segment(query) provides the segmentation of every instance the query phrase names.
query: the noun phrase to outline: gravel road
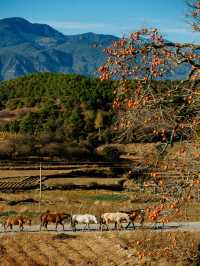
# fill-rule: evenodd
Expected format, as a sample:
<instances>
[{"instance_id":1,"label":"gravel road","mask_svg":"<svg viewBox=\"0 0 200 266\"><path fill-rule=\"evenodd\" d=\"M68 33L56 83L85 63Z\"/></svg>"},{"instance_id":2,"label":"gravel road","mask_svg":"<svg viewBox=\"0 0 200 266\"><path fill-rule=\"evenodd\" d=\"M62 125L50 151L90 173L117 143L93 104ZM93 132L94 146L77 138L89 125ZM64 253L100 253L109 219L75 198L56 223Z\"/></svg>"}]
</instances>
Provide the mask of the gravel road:
<instances>
[{"instance_id":1,"label":"gravel road","mask_svg":"<svg viewBox=\"0 0 200 266\"><path fill-rule=\"evenodd\" d=\"M147 230L164 231L187 231L194 232L200 231L200 222L172 222L165 225L163 229L159 224L156 229L154 228L154 224L150 223L146 224L141 228L140 226L136 224L136 230ZM55 224L49 224L48 227L48 231L42 227L42 231L40 231L40 224L36 225L34 224L30 226L25 225L24 228L24 232L37 233L42 232L46 233L47 232L55 234L56 233L65 233L70 232L68 233L87 232L99 232L99 225L94 224L90 225L90 230L86 229L85 230L83 225L77 225L77 231L73 232L71 227L69 224L65 224L65 229L63 232L62 226L58 225L58 229L56 232L55 228ZM18 233L19 231L18 226L13 227L13 230L8 229L5 233L3 226L1 226L0 229L0 235L4 235L6 233ZM109 225L110 231L116 231L113 224ZM134 231L133 227L131 227L127 229L123 229L123 231L130 231L130 230ZM106 227L103 229L106 230ZM124 227L126 226L125 224Z\"/></svg>"}]
</instances>

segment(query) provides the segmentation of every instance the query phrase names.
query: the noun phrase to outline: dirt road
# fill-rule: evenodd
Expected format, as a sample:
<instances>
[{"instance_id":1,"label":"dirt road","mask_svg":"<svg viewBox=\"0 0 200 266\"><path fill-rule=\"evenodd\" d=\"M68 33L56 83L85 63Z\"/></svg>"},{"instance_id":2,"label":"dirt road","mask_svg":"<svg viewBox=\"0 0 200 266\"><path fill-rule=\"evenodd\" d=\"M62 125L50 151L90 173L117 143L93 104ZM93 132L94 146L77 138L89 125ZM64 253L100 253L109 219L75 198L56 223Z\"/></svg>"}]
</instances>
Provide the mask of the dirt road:
<instances>
[{"instance_id":1,"label":"dirt road","mask_svg":"<svg viewBox=\"0 0 200 266\"><path fill-rule=\"evenodd\" d=\"M196 232L200 231L200 222L172 222L165 225L164 228L160 225L158 224L156 228L155 229L154 224L150 223L146 224L141 228L137 223L136 225L136 230L142 230L171 231L185 231L192 232L196 231ZM90 225L90 229L85 229L85 226L81 225L77 225L77 231L73 232L71 227L69 224L65 224L65 229L63 232L62 226L58 225L58 229L56 232L54 224L49 224L48 226L48 230L42 228L42 232L46 233L47 232L55 234L56 233L66 233L68 232L76 234L78 232L99 232L99 225L94 224ZM40 225L32 224L34 225L30 226L25 225L24 227L24 231L26 232L35 233L39 233L40 231ZM19 226L17 226L13 228L13 230L7 229L6 233L20 233L18 227ZM5 233L3 226L1 226L0 229L0 235L4 235ZM114 226L115 225L110 225L109 227L110 231L115 231ZM131 227L127 229L123 229L123 231L135 230L133 229L135 228ZM103 229L106 230L106 228ZM124 227L126 226L125 224Z\"/></svg>"}]
</instances>

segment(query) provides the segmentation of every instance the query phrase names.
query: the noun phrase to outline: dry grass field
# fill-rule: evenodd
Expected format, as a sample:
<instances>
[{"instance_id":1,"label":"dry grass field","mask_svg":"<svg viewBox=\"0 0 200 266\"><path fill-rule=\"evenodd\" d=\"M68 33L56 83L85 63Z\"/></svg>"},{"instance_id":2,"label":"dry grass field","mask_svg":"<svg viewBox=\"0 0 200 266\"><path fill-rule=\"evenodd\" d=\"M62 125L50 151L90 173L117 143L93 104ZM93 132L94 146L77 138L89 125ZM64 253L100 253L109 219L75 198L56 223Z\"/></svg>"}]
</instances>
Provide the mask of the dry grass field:
<instances>
[{"instance_id":1,"label":"dry grass field","mask_svg":"<svg viewBox=\"0 0 200 266\"><path fill-rule=\"evenodd\" d=\"M200 242L200 233L184 232L161 232L154 230L135 230L137 231L107 232L67 233L63 234L57 233L38 232L34 233L16 233L0 234L0 265L11 266L34 266L87 265L95 266L124 265L170 265L195 265L194 263L198 258L198 254L197 249ZM170 202L162 200L165 193L157 192L147 187L143 188L135 184L131 184L131 190L116 191L101 189L84 189L69 190L63 189L43 190L41 204L39 204L39 185L36 189L5 191L1 190L0 199L0 220L4 220L6 216L20 214L31 216L34 224L38 225L40 214L48 209L53 212L82 213L91 213L98 217L104 212L111 212L141 208L145 209L162 204L166 205ZM86 186L90 184L109 185L116 185L125 178L122 174L115 175L109 167L95 165L69 166L52 165L54 166L43 166L42 174L49 177L43 182L44 188L56 185L63 186L61 185L73 184ZM0 173L1 181L13 183L18 182L28 176L35 176L39 178L39 170L38 166L30 166L24 166L10 167L2 166ZM182 206L181 211L172 217L172 221L199 221L200 214L199 201L196 196L188 201ZM121 155L139 161L139 158L149 158L154 155L155 151L152 146L145 145L144 150L138 145L133 146L127 146L125 152L130 155ZM179 149L183 149L183 147L175 147L171 155L168 156L169 161L173 158L175 164L179 165L179 159L185 155L179 153ZM166 180L170 181L174 181L174 176L171 175L172 171L166 168ZM17 202L25 199L31 199L36 202ZM198 155L193 163L197 167L199 158ZM194 152L198 154L195 147L191 147L191 153ZM145 223L150 221L146 215ZM81 171L77 177L77 169ZM90 174L86 174L89 168ZM195 187L194 193L198 193ZM129 182L126 187L129 188ZM124 150L124 146L120 148Z\"/></svg>"},{"instance_id":2,"label":"dry grass field","mask_svg":"<svg viewBox=\"0 0 200 266\"><path fill-rule=\"evenodd\" d=\"M33 219L33 223L38 224L40 212L45 212L47 209L53 212L65 212L74 214L81 213L91 213L98 216L104 212L135 209L140 208L145 208L160 205L160 199L159 195L150 195L146 193L139 197L137 192L119 192L91 190L69 190L71 191L63 190L43 191L41 205L37 202L29 203L24 202L17 204L17 201L28 199L30 198L36 201L39 201L39 190L11 193L0 193L1 200L0 203L0 220L5 218L5 216L17 214L23 214L31 216ZM199 221L200 213L199 202L191 200L181 208L181 212L174 215L171 219L171 221ZM149 221L148 217L145 217L145 223Z\"/></svg>"},{"instance_id":3,"label":"dry grass field","mask_svg":"<svg viewBox=\"0 0 200 266\"><path fill-rule=\"evenodd\" d=\"M9 266L66 266L70 265L79 266L113 266L124 265L128 266L139 265L158 265L167 266L182 265L189 266L199 259L197 249L200 239L200 235L196 234L180 232L176 233L165 233L137 231L138 232L107 232L99 233L53 234L45 233L41 234L23 233L4 235L1 236L0 251L0 265Z\"/></svg>"}]
</instances>

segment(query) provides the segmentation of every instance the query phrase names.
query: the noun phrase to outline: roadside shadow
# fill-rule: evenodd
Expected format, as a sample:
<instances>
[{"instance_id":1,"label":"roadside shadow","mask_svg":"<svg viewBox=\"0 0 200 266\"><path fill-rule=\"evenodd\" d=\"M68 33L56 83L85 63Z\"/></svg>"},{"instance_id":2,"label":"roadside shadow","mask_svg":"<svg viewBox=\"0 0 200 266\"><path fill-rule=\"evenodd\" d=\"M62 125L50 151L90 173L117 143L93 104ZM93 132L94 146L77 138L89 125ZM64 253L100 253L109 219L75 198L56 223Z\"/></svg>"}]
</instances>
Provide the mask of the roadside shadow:
<instances>
[{"instance_id":1,"label":"roadside shadow","mask_svg":"<svg viewBox=\"0 0 200 266\"><path fill-rule=\"evenodd\" d=\"M60 233L58 234L53 236L52 239L55 240L61 240L70 239L74 239L78 237L78 235L71 235L64 233Z\"/></svg>"}]
</instances>

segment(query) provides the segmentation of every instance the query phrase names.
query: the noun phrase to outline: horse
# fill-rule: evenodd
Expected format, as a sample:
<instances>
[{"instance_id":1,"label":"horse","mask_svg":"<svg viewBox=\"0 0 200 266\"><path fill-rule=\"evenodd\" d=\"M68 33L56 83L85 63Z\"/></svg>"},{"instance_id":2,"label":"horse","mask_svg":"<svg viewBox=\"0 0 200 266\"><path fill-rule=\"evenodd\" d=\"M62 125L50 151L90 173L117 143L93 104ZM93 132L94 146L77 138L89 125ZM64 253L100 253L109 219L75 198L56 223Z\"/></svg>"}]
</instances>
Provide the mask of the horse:
<instances>
[{"instance_id":1,"label":"horse","mask_svg":"<svg viewBox=\"0 0 200 266\"><path fill-rule=\"evenodd\" d=\"M64 232L64 223L63 223L65 219L67 219L71 218L71 215L67 213L50 213L48 210L47 212L42 214L40 217L40 222L41 220L40 227L40 232L42 228L43 225L47 230L47 226L49 222L57 224L56 225L56 231L57 229L58 224L62 225L63 229Z\"/></svg>"},{"instance_id":2,"label":"horse","mask_svg":"<svg viewBox=\"0 0 200 266\"><path fill-rule=\"evenodd\" d=\"M77 215L72 215L71 220L71 225L74 231L76 231L76 224L77 224L81 223L86 225L84 229L88 228L89 229L90 229L89 225L90 223L94 223L97 224L98 222L96 216L89 214L75 214Z\"/></svg>"},{"instance_id":3,"label":"horse","mask_svg":"<svg viewBox=\"0 0 200 266\"><path fill-rule=\"evenodd\" d=\"M130 220L127 226L126 225L126 230L130 225L132 223L134 229L135 229L135 225L134 223L137 217L141 218L140 219L140 223L142 227L143 225L145 216L145 212L144 209L138 209L134 210L126 211L122 211L120 212L128 214Z\"/></svg>"},{"instance_id":4,"label":"horse","mask_svg":"<svg viewBox=\"0 0 200 266\"><path fill-rule=\"evenodd\" d=\"M12 217L8 217L5 221L4 224L4 228L6 231L9 226L12 231L13 225L19 225L20 232L21 230L22 232L24 228L24 224L26 223L30 226L32 221L31 218L23 216L10 216Z\"/></svg>"},{"instance_id":5,"label":"horse","mask_svg":"<svg viewBox=\"0 0 200 266\"><path fill-rule=\"evenodd\" d=\"M102 231L103 225L105 225L107 226L107 230L109 230L108 224L113 222L115 225L115 229L123 228L122 227L121 223L124 222L125 222L129 223L130 221L129 215L127 213L117 212L115 213L103 213L100 218L100 228Z\"/></svg>"}]
</instances>

